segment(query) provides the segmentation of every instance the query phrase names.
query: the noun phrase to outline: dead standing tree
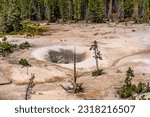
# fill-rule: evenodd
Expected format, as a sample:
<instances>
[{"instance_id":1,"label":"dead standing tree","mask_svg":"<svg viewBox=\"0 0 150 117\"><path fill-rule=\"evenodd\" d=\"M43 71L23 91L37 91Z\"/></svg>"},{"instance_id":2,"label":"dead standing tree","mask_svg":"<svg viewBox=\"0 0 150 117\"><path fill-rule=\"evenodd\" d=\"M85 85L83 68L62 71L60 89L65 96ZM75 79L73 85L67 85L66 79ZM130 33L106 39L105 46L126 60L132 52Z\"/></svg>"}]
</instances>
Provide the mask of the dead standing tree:
<instances>
[{"instance_id":1,"label":"dead standing tree","mask_svg":"<svg viewBox=\"0 0 150 117\"><path fill-rule=\"evenodd\" d=\"M84 88L82 87L82 83L77 83L77 78L80 76L77 75L76 64L76 47L74 47L74 57L73 55L74 61L74 66L73 73L74 71L73 75L74 73L73 78L71 82L71 86L64 87L62 84L60 85L63 89L69 93L75 93L84 92Z\"/></svg>"},{"instance_id":2,"label":"dead standing tree","mask_svg":"<svg viewBox=\"0 0 150 117\"><path fill-rule=\"evenodd\" d=\"M35 85L34 78L35 80L35 75L33 74L31 74L31 79L30 77L29 82L26 89L25 100L27 100L31 99L32 91L32 90Z\"/></svg>"},{"instance_id":3,"label":"dead standing tree","mask_svg":"<svg viewBox=\"0 0 150 117\"><path fill-rule=\"evenodd\" d=\"M74 46L74 76L73 83L76 84L77 77L76 66L76 48Z\"/></svg>"}]
</instances>

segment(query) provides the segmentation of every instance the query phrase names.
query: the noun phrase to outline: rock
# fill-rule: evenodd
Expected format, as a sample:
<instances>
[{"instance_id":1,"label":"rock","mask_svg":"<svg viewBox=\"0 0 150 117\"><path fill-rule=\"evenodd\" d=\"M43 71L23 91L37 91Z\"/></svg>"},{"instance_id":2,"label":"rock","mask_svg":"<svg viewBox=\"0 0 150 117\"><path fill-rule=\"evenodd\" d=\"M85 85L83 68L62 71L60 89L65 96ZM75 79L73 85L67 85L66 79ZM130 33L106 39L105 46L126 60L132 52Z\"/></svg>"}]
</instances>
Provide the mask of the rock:
<instances>
[{"instance_id":1,"label":"rock","mask_svg":"<svg viewBox=\"0 0 150 117\"><path fill-rule=\"evenodd\" d=\"M121 70L117 69L116 73L123 73Z\"/></svg>"},{"instance_id":2,"label":"rock","mask_svg":"<svg viewBox=\"0 0 150 117\"><path fill-rule=\"evenodd\" d=\"M44 94L40 92L39 95L43 95Z\"/></svg>"},{"instance_id":3,"label":"rock","mask_svg":"<svg viewBox=\"0 0 150 117\"><path fill-rule=\"evenodd\" d=\"M98 35L98 32L94 34L94 36Z\"/></svg>"},{"instance_id":4,"label":"rock","mask_svg":"<svg viewBox=\"0 0 150 117\"><path fill-rule=\"evenodd\" d=\"M132 28L132 32L135 32L134 28L133 30Z\"/></svg>"}]
</instances>

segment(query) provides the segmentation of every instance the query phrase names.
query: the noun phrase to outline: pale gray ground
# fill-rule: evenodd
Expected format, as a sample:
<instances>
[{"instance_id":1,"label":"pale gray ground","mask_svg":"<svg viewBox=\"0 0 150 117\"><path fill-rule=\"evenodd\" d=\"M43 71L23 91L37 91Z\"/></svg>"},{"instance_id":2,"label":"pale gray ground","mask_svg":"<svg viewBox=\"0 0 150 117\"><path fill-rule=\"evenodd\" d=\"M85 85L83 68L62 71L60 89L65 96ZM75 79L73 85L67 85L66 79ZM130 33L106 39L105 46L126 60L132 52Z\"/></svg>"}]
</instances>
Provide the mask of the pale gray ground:
<instances>
[{"instance_id":1,"label":"pale gray ground","mask_svg":"<svg viewBox=\"0 0 150 117\"><path fill-rule=\"evenodd\" d=\"M0 99L23 99L25 92L25 88L29 78L31 77L31 73L35 74L37 84L34 88L34 94L32 95L32 99L119 99L116 95L116 89L123 84L125 77L125 73L128 67L132 67L135 72L135 78L133 79L133 83L144 82L150 82L150 26L142 24L140 25L130 23L126 26L122 24L82 24L53 24L49 25L49 31L43 36L31 37L33 38L22 36L12 36L8 37L8 41L15 43L20 43L26 41L30 42L34 46L30 49L20 50L15 52L6 58L0 58L0 83L9 83L12 79L13 83L12 84L4 85L0 85ZM60 83L67 87L68 80L72 80L71 79L70 75L73 75L73 70L72 72L73 65L72 63L68 64L58 64L50 63L45 56L46 48L49 47L55 49L54 47L65 47L67 48L76 46L78 54L81 51L89 53L83 61L77 64L78 74L83 74L79 79L78 77L77 82L82 82L85 89L85 93L75 94L68 94L60 87ZM88 49L94 40L97 40L102 54L103 60L99 61L100 67L104 69L107 74L98 77L94 79L91 76L90 70L94 70L96 68L94 66L95 62L90 53ZM12 62L20 59L21 58L26 58L32 66L28 68L28 75L27 72L27 68L21 66L17 64L12 64ZM118 68L123 73L116 73ZM86 48L84 50L81 48ZM42 52L44 49L44 53Z\"/></svg>"}]
</instances>

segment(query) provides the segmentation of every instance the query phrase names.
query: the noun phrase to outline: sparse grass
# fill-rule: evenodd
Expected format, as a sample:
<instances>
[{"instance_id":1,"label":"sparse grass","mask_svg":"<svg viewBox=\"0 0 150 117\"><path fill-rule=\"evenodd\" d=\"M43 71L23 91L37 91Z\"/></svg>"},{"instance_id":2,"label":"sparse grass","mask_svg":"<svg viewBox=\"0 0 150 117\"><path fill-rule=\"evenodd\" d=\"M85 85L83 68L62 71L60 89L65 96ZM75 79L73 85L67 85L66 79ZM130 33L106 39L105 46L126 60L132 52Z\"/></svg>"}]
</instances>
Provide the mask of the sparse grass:
<instances>
[{"instance_id":1,"label":"sparse grass","mask_svg":"<svg viewBox=\"0 0 150 117\"><path fill-rule=\"evenodd\" d=\"M99 76L105 74L104 70L103 69L100 69L92 71L92 76Z\"/></svg>"},{"instance_id":2,"label":"sparse grass","mask_svg":"<svg viewBox=\"0 0 150 117\"><path fill-rule=\"evenodd\" d=\"M31 47L30 43L26 41L24 42L19 45L20 50L21 49L25 49Z\"/></svg>"}]
</instances>

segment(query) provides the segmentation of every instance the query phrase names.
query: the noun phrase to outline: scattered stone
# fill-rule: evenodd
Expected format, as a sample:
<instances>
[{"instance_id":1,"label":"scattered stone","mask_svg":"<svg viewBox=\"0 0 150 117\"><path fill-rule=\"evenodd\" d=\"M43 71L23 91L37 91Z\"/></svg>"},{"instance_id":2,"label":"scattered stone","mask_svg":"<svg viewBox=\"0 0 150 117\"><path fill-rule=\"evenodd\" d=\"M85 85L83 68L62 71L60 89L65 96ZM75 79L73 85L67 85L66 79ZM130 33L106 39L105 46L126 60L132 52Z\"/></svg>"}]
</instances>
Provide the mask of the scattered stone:
<instances>
[{"instance_id":1,"label":"scattered stone","mask_svg":"<svg viewBox=\"0 0 150 117\"><path fill-rule=\"evenodd\" d=\"M19 64L19 60L9 60L9 63L12 64Z\"/></svg>"},{"instance_id":2,"label":"scattered stone","mask_svg":"<svg viewBox=\"0 0 150 117\"><path fill-rule=\"evenodd\" d=\"M116 73L123 73L121 70L117 69Z\"/></svg>"},{"instance_id":3,"label":"scattered stone","mask_svg":"<svg viewBox=\"0 0 150 117\"><path fill-rule=\"evenodd\" d=\"M94 34L94 36L98 35L98 32Z\"/></svg>"},{"instance_id":4,"label":"scattered stone","mask_svg":"<svg viewBox=\"0 0 150 117\"><path fill-rule=\"evenodd\" d=\"M44 94L40 92L37 94L42 95Z\"/></svg>"},{"instance_id":5,"label":"scattered stone","mask_svg":"<svg viewBox=\"0 0 150 117\"><path fill-rule=\"evenodd\" d=\"M66 30L62 30L66 32L70 30L68 29L64 29Z\"/></svg>"},{"instance_id":6,"label":"scattered stone","mask_svg":"<svg viewBox=\"0 0 150 117\"><path fill-rule=\"evenodd\" d=\"M135 32L134 28L133 30L132 28L132 32Z\"/></svg>"}]
</instances>

